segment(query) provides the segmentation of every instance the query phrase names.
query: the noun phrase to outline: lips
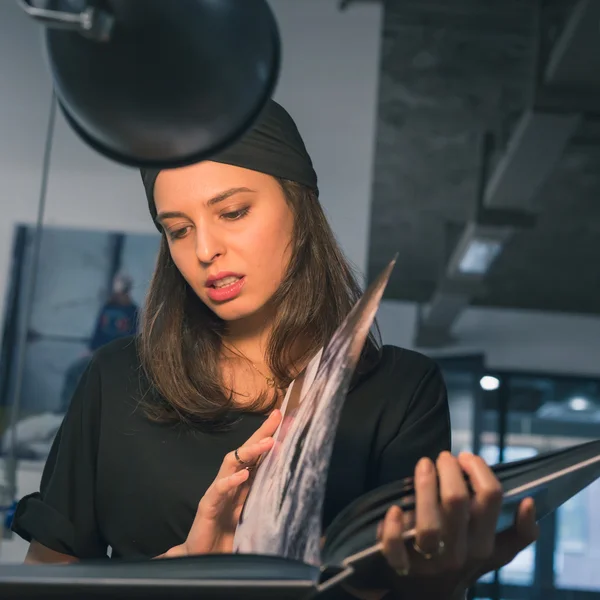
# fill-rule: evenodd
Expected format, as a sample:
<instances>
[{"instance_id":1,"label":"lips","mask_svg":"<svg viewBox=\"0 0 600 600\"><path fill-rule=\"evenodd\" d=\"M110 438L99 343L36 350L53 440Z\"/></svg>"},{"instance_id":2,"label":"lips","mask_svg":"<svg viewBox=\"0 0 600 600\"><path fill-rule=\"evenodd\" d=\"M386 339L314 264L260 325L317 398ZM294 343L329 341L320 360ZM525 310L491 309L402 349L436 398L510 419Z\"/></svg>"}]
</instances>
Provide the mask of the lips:
<instances>
[{"instance_id":1,"label":"lips","mask_svg":"<svg viewBox=\"0 0 600 600\"><path fill-rule=\"evenodd\" d=\"M234 299L239 295L245 283L245 276L240 274L224 272L208 278L206 282L207 292L209 298L216 302L222 302Z\"/></svg>"}]
</instances>

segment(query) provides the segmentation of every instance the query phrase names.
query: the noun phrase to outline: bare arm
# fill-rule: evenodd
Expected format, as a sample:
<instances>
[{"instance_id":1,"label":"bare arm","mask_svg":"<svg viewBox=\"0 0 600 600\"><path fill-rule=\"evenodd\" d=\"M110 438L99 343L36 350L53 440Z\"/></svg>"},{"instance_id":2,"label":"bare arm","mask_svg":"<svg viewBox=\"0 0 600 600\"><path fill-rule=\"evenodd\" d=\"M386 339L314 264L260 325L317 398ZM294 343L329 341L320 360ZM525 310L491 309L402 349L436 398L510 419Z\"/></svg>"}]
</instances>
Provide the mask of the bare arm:
<instances>
[{"instance_id":1,"label":"bare arm","mask_svg":"<svg viewBox=\"0 0 600 600\"><path fill-rule=\"evenodd\" d=\"M80 562L75 557L52 550L41 544L35 541L32 541L29 546L26 556L24 560L24 564L29 564L33 565L42 564L70 564Z\"/></svg>"}]
</instances>

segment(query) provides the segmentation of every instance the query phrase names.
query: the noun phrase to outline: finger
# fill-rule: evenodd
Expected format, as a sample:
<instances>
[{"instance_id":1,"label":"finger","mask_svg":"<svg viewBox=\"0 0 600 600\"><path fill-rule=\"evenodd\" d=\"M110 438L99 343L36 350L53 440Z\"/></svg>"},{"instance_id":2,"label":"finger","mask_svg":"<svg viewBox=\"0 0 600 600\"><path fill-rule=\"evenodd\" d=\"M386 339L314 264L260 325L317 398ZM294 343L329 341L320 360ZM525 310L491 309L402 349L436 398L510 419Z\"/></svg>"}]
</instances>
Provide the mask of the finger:
<instances>
[{"instance_id":1,"label":"finger","mask_svg":"<svg viewBox=\"0 0 600 600\"><path fill-rule=\"evenodd\" d=\"M248 469L244 469L227 477L217 480L212 487L214 493L211 496L211 500L213 499L220 502L232 491L239 487L243 483L248 480L250 474Z\"/></svg>"},{"instance_id":2,"label":"finger","mask_svg":"<svg viewBox=\"0 0 600 600\"><path fill-rule=\"evenodd\" d=\"M496 537L495 551L490 562L489 570L496 570L508 564L525 548L536 540L539 534L539 528L536 522L534 501L530 498L526 498L519 505L513 527L499 533Z\"/></svg>"},{"instance_id":3,"label":"finger","mask_svg":"<svg viewBox=\"0 0 600 600\"><path fill-rule=\"evenodd\" d=\"M378 524L377 528L376 537L378 541L381 541L382 539L383 531L384 521L380 521Z\"/></svg>"},{"instance_id":4,"label":"finger","mask_svg":"<svg viewBox=\"0 0 600 600\"><path fill-rule=\"evenodd\" d=\"M246 468L228 476L216 479L203 496L198 506L197 516L213 519L223 510L225 502L228 498L231 492L235 490L249 479L249 472Z\"/></svg>"},{"instance_id":5,"label":"finger","mask_svg":"<svg viewBox=\"0 0 600 600\"><path fill-rule=\"evenodd\" d=\"M238 449L236 458L234 451L234 459L236 467L251 465L255 464L259 457L273 447L274 443L274 438L270 437L266 437L255 443L251 444L246 444Z\"/></svg>"},{"instance_id":6,"label":"finger","mask_svg":"<svg viewBox=\"0 0 600 600\"><path fill-rule=\"evenodd\" d=\"M227 454L221 468L225 470L219 472L219 475L224 476L237 469L246 465L239 462L252 464L255 460L248 455L248 448L258 443L264 443L266 439L274 435L281 421L282 416L280 410L274 409L263 423L244 444L237 448L237 458L236 455L236 449Z\"/></svg>"},{"instance_id":7,"label":"finger","mask_svg":"<svg viewBox=\"0 0 600 600\"><path fill-rule=\"evenodd\" d=\"M254 465L260 456L271 449L275 440L271 437L266 437L260 441L242 446L237 449L237 456L235 451L228 453L225 458L218 474L217 479L221 479L228 476L233 473L238 471L242 468Z\"/></svg>"},{"instance_id":8,"label":"finger","mask_svg":"<svg viewBox=\"0 0 600 600\"><path fill-rule=\"evenodd\" d=\"M273 436L277 429L281 421L282 416L280 410L276 409L270 413L268 417L263 423L242 446L244 446L253 444L258 442L264 438Z\"/></svg>"},{"instance_id":9,"label":"finger","mask_svg":"<svg viewBox=\"0 0 600 600\"><path fill-rule=\"evenodd\" d=\"M468 552L469 556L485 560L491 556L495 546L496 526L501 509L503 493L502 486L492 470L481 457L468 453L461 453L458 458L459 464L468 476L474 493L470 503Z\"/></svg>"},{"instance_id":10,"label":"finger","mask_svg":"<svg viewBox=\"0 0 600 600\"><path fill-rule=\"evenodd\" d=\"M418 547L427 553L435 553L439 547L441 538L442 518L439 506L439 498L437 477L434 463L428 458L424 458L419 461L415 470L415 525L416 531L415 540Z\"/></svg>"},{"instance_id":11,"label":"finger","mask_svg":"<svg viewBox=\"0 0 600 600\"><path fill-rule=\"evenodd\" d=\"M522 540L528 544L536 541L539 535L539 526L536 521L536 514L535 503L532 498L526 498L520 504L515 521L516 528Z\"/></svg>"},{"instance_id":12,"label":"finger","mask_svg":"<svg viewBox=\"0 0 600 600\"><path fill-rule=\"evenodd\" d=\"M399 575L403 576L408 574L410 563L409 557L403 536L403 511L397 506L392 506L387 512L381 527L382 552L391 568L393 568Z\"/></svg>"},{"instance_id":13,"label":"finger","mask_svg":"<svg viewBox=\"0 0 600 600\"><path fill-rule=\"evenodd\" d=\"M439 479L443 537L445 546L445 556L448 566L452 568L461 568L466 559L468 544L468 532L470 508L470 498L463 472L456 458L448 452L442 452L438 458L437 465Z\"/></svg>"}]
</instances>

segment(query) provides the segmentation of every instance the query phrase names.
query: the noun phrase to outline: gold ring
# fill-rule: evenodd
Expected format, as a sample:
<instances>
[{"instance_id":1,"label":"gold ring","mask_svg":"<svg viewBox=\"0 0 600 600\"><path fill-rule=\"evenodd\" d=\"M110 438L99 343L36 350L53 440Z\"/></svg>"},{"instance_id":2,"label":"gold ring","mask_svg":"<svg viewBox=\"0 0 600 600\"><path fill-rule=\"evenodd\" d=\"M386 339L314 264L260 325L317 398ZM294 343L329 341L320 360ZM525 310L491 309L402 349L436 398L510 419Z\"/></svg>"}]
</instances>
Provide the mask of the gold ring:
<instances>
[{"instance_id":1,"label":"gold ring","mask_svg":"<svg viewBox=\"0 0 600 600\"><path fill-rule=\"evenodd\" d=\"M415 537L412 542L414 550L422 556L427 560L429 560L435 557L439 557L443 553L445 546L444 540L439 539L438 546L436 552L430 553L424 551L418 544Z\"/></svg>"},{"instance_id":2,"label":"gold ring","mask_svg":"<svg viewBox=\"0 0 600 600\"><path fill-rule=\"evenodd\" d=\"M236 448L234 452L234 455L238 463L243 466L246 466L252 464L248 461L244 461L240 458L238 453L238 449Z\"/></svg>"}]
</instances>

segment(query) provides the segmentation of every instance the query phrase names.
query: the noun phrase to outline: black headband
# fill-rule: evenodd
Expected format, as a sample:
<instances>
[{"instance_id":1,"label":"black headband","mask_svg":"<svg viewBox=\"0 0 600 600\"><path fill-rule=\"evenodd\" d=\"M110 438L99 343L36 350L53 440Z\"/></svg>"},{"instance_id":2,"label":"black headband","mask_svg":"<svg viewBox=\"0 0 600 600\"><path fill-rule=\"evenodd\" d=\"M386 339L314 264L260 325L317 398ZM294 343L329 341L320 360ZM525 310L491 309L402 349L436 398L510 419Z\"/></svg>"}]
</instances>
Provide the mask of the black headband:
<instances>
[{"instance_id":1,"label":"black headband","mask_svg":"<svg viewBox=\"0 0 600 600\"><path fill-rule=\"evenodd\" d=\"M208 160L245 168L302 184L312 189L318 194L317 176L304 143L295 123L287 111L274 101L270 100L255 124L242 138L226 149ZM151 215L156 224L157 213L154 200L154 185L160 169L141 169L142 180L145 188Z\"/></svg>"}]
</instances>

